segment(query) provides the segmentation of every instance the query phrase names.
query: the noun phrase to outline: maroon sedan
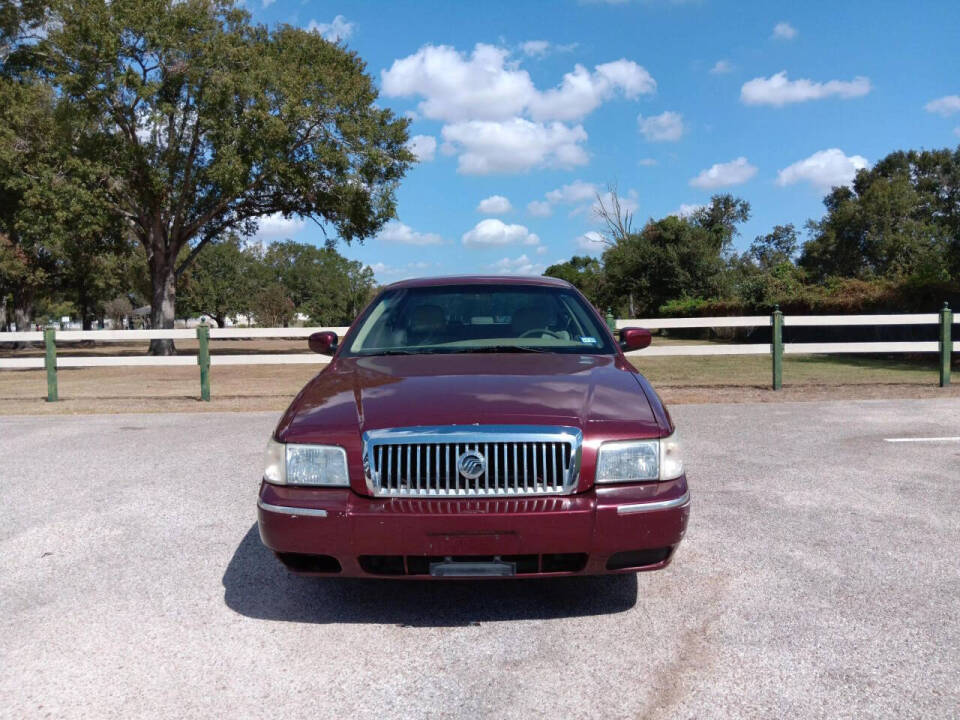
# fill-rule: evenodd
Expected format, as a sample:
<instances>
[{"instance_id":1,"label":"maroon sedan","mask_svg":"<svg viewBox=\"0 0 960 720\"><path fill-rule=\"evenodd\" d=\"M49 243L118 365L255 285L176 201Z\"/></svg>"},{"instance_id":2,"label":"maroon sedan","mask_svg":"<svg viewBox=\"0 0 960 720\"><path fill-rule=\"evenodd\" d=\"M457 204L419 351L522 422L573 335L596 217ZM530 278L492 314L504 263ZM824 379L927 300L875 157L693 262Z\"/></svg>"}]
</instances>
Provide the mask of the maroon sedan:
<instances>
[{"instance_id":1,"label":"maroon sedan","mask_svg":"<svg viewBox=\"0 0 960 720\"><path fill-rule=\"evenodd\" d=\"M269 440L258 502L260 537L288 569L305 574L399 578L522 577L636 572L666 567L684 535L691 503L677 433L669 414L648 382L626 360L622 350L647 347L651 336L643 329L621 329L618 343L596 311L568 282L547 278L458 277L411 280L387 286L361 314L338 347L334 333L317 333L309 339L313 350L334 354L330 363L296 397Z\"/></svg>"}]
</instances>

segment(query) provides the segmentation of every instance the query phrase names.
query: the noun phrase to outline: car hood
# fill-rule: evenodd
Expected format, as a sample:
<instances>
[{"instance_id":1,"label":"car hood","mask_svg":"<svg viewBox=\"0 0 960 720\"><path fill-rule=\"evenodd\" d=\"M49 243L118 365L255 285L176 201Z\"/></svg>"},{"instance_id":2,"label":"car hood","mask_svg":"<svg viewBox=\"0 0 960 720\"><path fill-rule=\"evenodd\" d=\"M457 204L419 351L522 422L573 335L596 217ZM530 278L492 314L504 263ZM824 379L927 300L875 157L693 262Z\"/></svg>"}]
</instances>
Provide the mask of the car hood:
<instances>
[{"instance_id":1,"label":"car hood","mask_svg":"<svg viewBox=\"0 0 960 720\"><path fill-rule=\"evenodd\" d=\"M304 388L278 426L277 437L286 442L322 442L372 429L433 425L508 424L577 426L583 430L585 440L598 433L606 439L617 437L657 437L661 430L633 367L615 355L532 354L474 354L387 356L336 359Z\"/></svg>"}]
</instances>

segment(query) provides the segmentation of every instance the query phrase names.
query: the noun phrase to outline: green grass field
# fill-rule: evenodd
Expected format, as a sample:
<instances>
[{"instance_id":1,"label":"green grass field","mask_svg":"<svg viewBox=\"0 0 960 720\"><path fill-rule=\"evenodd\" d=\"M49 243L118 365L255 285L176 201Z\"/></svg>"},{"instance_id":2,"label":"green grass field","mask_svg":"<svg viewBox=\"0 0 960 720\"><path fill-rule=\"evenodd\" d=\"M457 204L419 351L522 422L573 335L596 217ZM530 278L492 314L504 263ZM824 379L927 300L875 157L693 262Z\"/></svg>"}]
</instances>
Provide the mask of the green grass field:
<instances>
[{"instance_id":1,"label":"green grass field","mask_svg":"<svg viewBox=\"0 0 960 720\"><path fill-rule=\"evenodd\" d=\"M783 382L785 386L806 385L936 384L939 378L935 356L913 358L852 355L786 355L783 364ZM683 387L726 385L767 386L772 380L771 357L763 355L748 355L740 356L722 355L718 356L697 356L634 358L632 363L655 384Z\"/></svg>"}]
</instances>

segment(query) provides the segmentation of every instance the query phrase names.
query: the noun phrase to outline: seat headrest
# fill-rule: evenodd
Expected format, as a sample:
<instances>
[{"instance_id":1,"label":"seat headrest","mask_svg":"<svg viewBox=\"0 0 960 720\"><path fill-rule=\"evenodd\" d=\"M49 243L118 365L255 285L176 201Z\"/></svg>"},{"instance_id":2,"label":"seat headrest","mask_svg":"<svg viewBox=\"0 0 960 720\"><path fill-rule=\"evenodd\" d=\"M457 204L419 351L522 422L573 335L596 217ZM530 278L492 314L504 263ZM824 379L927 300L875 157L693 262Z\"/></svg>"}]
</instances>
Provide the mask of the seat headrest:
<instances>
[{"instance_id":1,"label":"seat headrest","mask_svg":"<svg viewBox=\"0 0 960 720\"><path fill-rule=\"evenodd\" d=\"M445 318L443 310L440 306L434 305L420 305L415 308L412 313L409 322L408 327L410 331L418 333L433 332L442 329L445 325Z\"/></svg>"}]
</instances>

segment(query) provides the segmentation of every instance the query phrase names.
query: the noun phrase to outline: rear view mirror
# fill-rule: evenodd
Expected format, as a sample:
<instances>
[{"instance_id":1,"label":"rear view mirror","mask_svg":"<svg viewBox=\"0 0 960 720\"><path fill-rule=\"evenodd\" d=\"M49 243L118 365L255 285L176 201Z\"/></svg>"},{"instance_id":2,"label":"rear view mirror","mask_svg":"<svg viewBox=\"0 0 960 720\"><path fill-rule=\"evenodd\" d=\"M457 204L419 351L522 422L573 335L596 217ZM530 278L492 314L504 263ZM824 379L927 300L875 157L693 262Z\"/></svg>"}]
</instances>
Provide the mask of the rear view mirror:
<instances>
[{"instance_id":1,"label":"rear view mirror","mask_svg":"<svg viewBox=\"0 0 960 720\"><path fill-rule=\"evenodd\" d=\"M311 334L308 339L309 348L316 353L332 355L336 352L338 341L336 333L329 331L322 331Z\"/></svg>"},{"instance_id":2,"label":"rear view mirror","mask_svg":"<svg viewBox=\"0 0 960 720\"><path fill-rule=\"evenodd\" d=\"M642 328L625 328L620 331L620 346L623 351L638 350L648 347L652 341L652 337L649 330Z\"/></svg>"}]
</instances>

